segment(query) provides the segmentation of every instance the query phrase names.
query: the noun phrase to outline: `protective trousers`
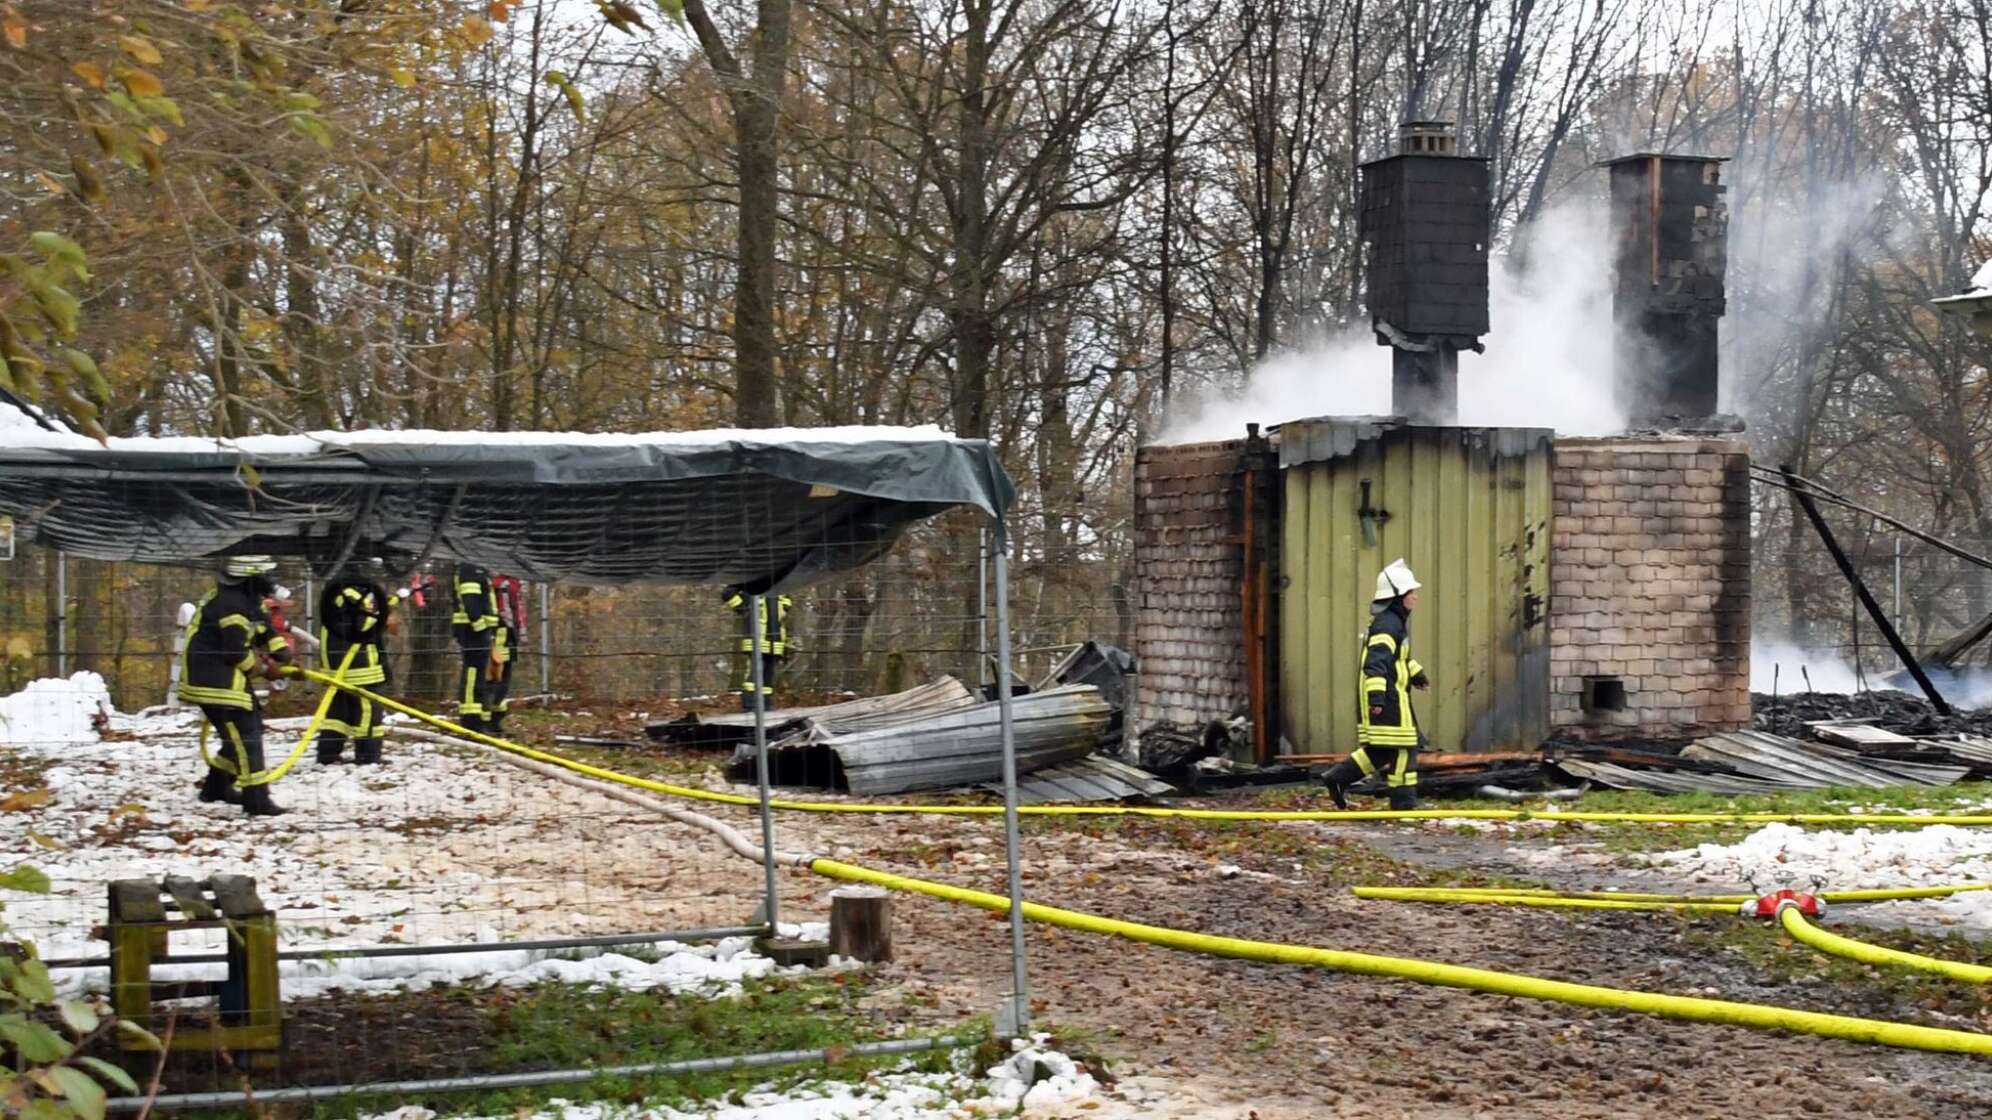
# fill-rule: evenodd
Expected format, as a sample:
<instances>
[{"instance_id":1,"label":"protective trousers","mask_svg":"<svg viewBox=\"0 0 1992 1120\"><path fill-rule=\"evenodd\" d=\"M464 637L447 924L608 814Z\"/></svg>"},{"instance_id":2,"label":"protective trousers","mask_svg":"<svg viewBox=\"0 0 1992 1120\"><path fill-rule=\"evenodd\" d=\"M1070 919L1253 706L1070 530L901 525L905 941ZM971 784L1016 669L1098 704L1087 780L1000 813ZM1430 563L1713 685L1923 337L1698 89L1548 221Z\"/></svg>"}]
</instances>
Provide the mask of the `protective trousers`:
<instances>
[{"instance_id":1,"label":"protective trousers","mask_svg":"<svg viewBox=\"0 0 1992 1120\"><path fill-rule=\"evenodd\" d=\"M375 764L381 761L382 731L377 710L371 701L344 690L337 690L331 702L315 743L318 763L327 764L338 761L349 738L354 742L355 762L359 764Z\"/></svg>"},{"instance_id":2,"label":"protective trousers","mask_svg":"<svg viewBox=\"0 0 1992 1120\"><path fill-rule=\"evenodd\" d=\"M212 705L201 705L201 710L218 740L212 752L213 758L199 791L202 801L233 801L237 779L259 773L265 766L262 719L258 710ZM245 808L253 813L273 812L268 783L258 783L242 788L240 799Z\"/></svg>"},{"instance_id":3,"label":"protective trousers","mask_svg":"<svg viewBox=\"0 0 1992 1120\"><path fill-rule=\"evenodd\" d=\"M1395 810L1416 809L1417 803L1416 747L1360 746L1344 760L1334 765L1323 778L1330 785L1346 787L1365 777L1382 774L1389 793L1390 807Z\"/></svg>"},{"instance_id":4,"label":"protective trousers","mask_svg":"<svg viewBox=\"0 0 1992 1120\"><path fill-rule=\"evenodd\" d=\"M488 710L486 704L490 691L485 678L490 662L492 648L488 645L466 645L460 647L463 663L458 702L459 722L468 729L482 731L487 727Z\"/></svg>"},{"instance_id":5,"label":"protective trousers","mask_svg":"<svg viewBox=\"0 0 1992 1120\"><path fill-rule=\"evenodd\" d=\"M765 652L758 655L761 662L761 682L760 689L766 707L772 707L776 680L782 658L774 654ZM752 658L757 655L749 653L742 656L743 666L739 690L742 712L754 710L755 683Z\"/></svg>"}]
</instances>

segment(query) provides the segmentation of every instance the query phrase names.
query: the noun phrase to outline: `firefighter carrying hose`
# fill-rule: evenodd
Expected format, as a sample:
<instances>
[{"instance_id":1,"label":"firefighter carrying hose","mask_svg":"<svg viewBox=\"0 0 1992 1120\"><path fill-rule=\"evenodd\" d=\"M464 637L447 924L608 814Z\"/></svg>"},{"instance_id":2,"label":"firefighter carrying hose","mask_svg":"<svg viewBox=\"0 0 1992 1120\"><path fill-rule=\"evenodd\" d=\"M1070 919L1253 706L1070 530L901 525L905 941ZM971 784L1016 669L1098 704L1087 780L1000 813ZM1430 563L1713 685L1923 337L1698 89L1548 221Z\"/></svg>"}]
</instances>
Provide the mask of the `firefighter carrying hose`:
<instances>
[{"instance_id":1,"label":"firefighter carrying hose","mask_svg":"<svg viewBox=\"0 0 1992 1120\"><path fill-rule=\"evenodd\" d=\"M1410 652L1409 619L1420 584L1401 557L1379 573L1371 607L1372 621L1366 637L1360 679L1358 747L1349 757L1328 770L1322 779L1338 808L1347 809L1346 789L1362 777L1383 773L1392 810L1417 809L1416 750L1423 744L1409 690L1430 687L1425 672Z\"/></svg>"},{"instance_id":2,"label":"firefighter carrying hose","mask_svg":"<svg viewBox=\"0 0 1992 1120\"><path fill-rule=\"evenodd\" d=\"M766 704L771 706L778 672L791 644L788 629L788 616L794 602L788 595L762 595L759 600L759 618L750 618L750 597L736 588L727 590L726 606L735 612L740 636L738 640L741 706L743 711L753 711L755 698L754 657L761 661L761 693Z\"/></svg>"},{"instance_id":3,"label":"firefighter carrying hose","mask_svg":"<svg viewBox=\"0 0 1992 1120\"><path fill-rule=\"evenodd\" d=\"M289 643L266 623L262 601L275 592L276 563L267 555L228 557L220 570L218 584L199 601L184 632L179 699L197 705L220 741L199 789L199 801L240 804L249 816L274 816L285 812L271 800L268 783L247 781L265 768L261 707L249 681L252 675L274 676L276 665L290 660Z\"/></svg>"},{"instance_id":4,"label":"firefighter carrying hose","mask_svg":"<svg viewBox=\"0 0 1992 1120\"><path fill-rule=\"evenodd\" d=\"M483 732L490 731L488 701L492 694L490 679L498 635L499 622L494 603L489 572L476 565L461 562L455 568L452 630L463 660L458 708L459 723L469 730Z\"/></svg>"},{"instance_id":5,"label":"firefighter carrying hose","mask_svg":"<svg viewBox=\"0 0 1992 1120\"><path fill-rule=\"evenodd\" d=\"M388 679L388 663L382 645L399 624L392 612L393 601L381 581L385 564L376 557L368 562L365 573L344 575L327 583L319 600L320 637L328 670L336 672L344 665L344 681L382 692ZM354 763L363 765L380 764L382 748L381 714L371 701L344 690L336 690L316 741L316 760L322 764L338 763L349 739L354 745Z\"/></svg>"}]
</instances>

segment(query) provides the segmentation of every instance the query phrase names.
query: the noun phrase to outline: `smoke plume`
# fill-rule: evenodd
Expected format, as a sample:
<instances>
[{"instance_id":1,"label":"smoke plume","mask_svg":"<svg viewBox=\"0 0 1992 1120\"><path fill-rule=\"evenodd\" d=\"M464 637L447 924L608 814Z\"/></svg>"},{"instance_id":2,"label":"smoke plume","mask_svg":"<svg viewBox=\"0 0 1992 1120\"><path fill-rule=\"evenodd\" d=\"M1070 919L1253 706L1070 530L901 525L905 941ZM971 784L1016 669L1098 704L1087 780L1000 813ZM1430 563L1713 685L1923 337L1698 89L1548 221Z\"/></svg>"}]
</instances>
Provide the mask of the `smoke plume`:
<instances>
[{"instance_id":1,"label":"smoke plume","mask_svg":"<svg viewBox=\"0 0 1992 1120\"><path fill-rule=\"evenodd\" d=\"M1490 266L1490 328L1485 353L1460 355L1460 423L1464 425L1550 427L1565 435L1609 434L1625 426L1612 391L1613 345L1609 253L1611 242L1602 201L1573 199L1547 210L1506 253L1496 254ZM1317 416L1389 415L1391 411L1391 358L1365 324L1266 359L1237 390L1196 395L1170 410L1158 442L1185 443L1241 437L1248 422L1266 424Z\"/></svg>"}]
</instances>

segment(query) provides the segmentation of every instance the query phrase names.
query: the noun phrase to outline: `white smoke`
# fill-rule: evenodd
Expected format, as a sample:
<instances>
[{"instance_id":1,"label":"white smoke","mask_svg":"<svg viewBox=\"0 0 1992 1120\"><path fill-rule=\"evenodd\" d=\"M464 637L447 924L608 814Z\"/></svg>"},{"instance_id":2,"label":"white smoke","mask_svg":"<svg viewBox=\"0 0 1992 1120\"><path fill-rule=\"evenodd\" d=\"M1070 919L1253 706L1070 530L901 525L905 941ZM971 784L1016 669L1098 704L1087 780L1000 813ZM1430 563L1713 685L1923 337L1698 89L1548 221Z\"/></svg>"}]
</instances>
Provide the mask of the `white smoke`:
<instances>
[{"instance_id":1,"label":"white smoke","mask_svg":"<svg viewBox=\"0 0 1992 1120\"><path fill-rule=\"evenodd\" d=\"M1751 654L1751 690L1758 693L1787 695L1807 691L1847 694L1863 691L1863 683L1850 664L1834 654L1802 648L1789 642L1753 640ZM1883 687L1871 675L1864 684L1868 688Z\"/></svg>"},{"instance_id":2,"label":"white smoke","mask_svg":"<svg viewBox=\"0 0 1992 1120\"><path fill-rule=\"evenodd\" d=\"M1490 265L1490 329L1484 354L1464 353L1459 358L1460 421L1461 425L1551 427L1563 434L1592 435L1622 431L1625 422L1612 394L1613 342L1609 254L1611 240L1602 203L1574 199L1547 210L1524 234L1526 251L1497 254ZM1247 422L1266 425L1315 416L1387 415L1391 413L1391 354L1365 326L1342 331L1308 346L1275 355L1257 365L1238 389L1193 396L1170 410L1158 442L1187 443L1242 437Z\"/></svg>"}]
</instances>

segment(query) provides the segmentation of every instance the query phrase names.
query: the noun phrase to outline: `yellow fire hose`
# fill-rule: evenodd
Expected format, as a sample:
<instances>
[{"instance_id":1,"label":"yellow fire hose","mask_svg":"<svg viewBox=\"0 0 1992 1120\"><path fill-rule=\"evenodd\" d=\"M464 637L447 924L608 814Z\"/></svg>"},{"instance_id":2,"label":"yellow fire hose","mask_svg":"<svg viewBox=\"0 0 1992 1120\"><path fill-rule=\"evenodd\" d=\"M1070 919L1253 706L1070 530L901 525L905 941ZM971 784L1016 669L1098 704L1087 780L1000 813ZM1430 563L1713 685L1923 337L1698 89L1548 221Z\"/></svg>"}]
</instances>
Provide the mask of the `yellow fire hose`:
<instances>
[{"instance_id":1,"label":"yellow fire hose","mask_svg":"<svg viewBox=\"0 0 1992 1120\"><path fill-rule=\"evenodd\" d=\"M1796 940L1818 951L1870 964L1902 967L1938 974L1952 979L1980 985L1992 983L1992 967L1956 962L1897 950L1837 935L1812 924L1794 907L1786 906L1779 915L1784 930Z\"/></svg>"},{"instance_id":2,"label":"yellow fire hose","mask_svg":"<svg viewBox=\"0 0 1992 1120\"><path fill-rule=\"evenodd\" d=\"M349 648L335 674L324 678L330 687L325 690L302 738L284 762L276 767L246 774L238 773L234 785L239 790L256 785L270 784L282 779L298 762L315 737L327 714L338 689L345 686L343 679L359 647L355 644ZM207 745L211 726L203 716L198 743L203 762L217 769L230 770L219 765ZM240 762L246 768L246 758Z\"/></svg>"},{"instance_id":3,"label":"yellow fire hose","mask_svg":"<svg viewBox=\"0 0 1992 1120\"><path fill-rule=\"evenodd\" d=\"M1020 805L1018 812L1025 816L1110 816L1219 821L1382 821L1461 820L1652 823L1659 824L1848 824L1992 826L1992 814L1921 815L1913 814L1735 813L1630 813L1505 810L1303 810L1297 811L1231 810L1085 805ZM759 798L699 789L631 776L478 732L314 670L290 667L285 672L345 690L382 706L458 736L579 773L686 799L758 807ZM768 804L775 809L806 812L982 816L1001 816L1002 805L949 805L803 801L775 799Z\"/></svg>"},{"instance_id":4,"label":"yellow fire hose","mask_svg":"<svg viewBox=\"0 0 1992 1120\"><path fill-rule=\"evenodd\" d=\"M1356 887L1353 893L1363 899L1455 904L1482 904L1550 908L1610 910L1669 910L1735 913L1738 904L1700 899L1674 899L1604 898L1542 894L1491 895L1467 890L1452 890L1441 888L1418 888Z\"/></svg>"},{"instance_id":5,"label":"yellow fire hose","mask_svg":"<svg viewBox=\"0 0 1992 1120\"><path fill-rule=\"evenodd\" d=\"M1443 986L1613 1010L1631 1011L1690 1021L1792 1031L1847 1040L1931 1051L1992 1055L1992 1035L1730 1001L1614 989L1421 960L1219 936L1150 925L1026 902L1022 912L1028 920L1086 932L1107 934L1168 948L1246 960L1306 965L1365 975L1393 977ZM610 782L702 800L753 803L753 799L677 787L589 765L466 729L321 673L300 669L299 674L347 690L437 727L507 751ZM884 872L825 858L811 858L807 865L812 872L843 881L869 883L1007 914L1012 902L1007 897ZM912 812L905 806L870 807Z\"/></svg>"},{"instance_id":6,"label":"yellow fire hose","mask_svg":"<svg viewBox=\"0 0 1992 1120\"><path fill-rule=\"evenodd\" d=\"M1514 888L1455 888L1358 886L1351 889L1356 898L1416 902L1525 903L1529 900L1594 900L1629 903L1685 903L1719 905L1730 910L1759 896L1742 894L1699 895L1628 892L1563 892L1546 889ZM1937 898L1968 892L1992 890L1992 884L1979 883L1910 888L1870 889L1816 892L1818 897L1830 903L1858 903Z\"/></svg>"},{"instance_id":7,"label":"yellow fire hose","mask_svg":"<svg viewBox=\"0 0 1992 1120\"><path fill-rule=\"evenodd\" d=\"M1026 902L1023 914L1030 920L1085 932L1108 934L1169 948L1238 959L1314 966L1364 975L1394 977L1443 986L1613 1010L1632 1011L1682 1020L1780 1030L1906 1048L1992 1056L1992 1035L1730 1001L1623 990L1420 960L1243 939L1153 926ZM809 868L827 877L914 892L1005 914L1011 902L1003 896L914 879L827 859L815 859Z\"/></svg>"}]
</instances>

